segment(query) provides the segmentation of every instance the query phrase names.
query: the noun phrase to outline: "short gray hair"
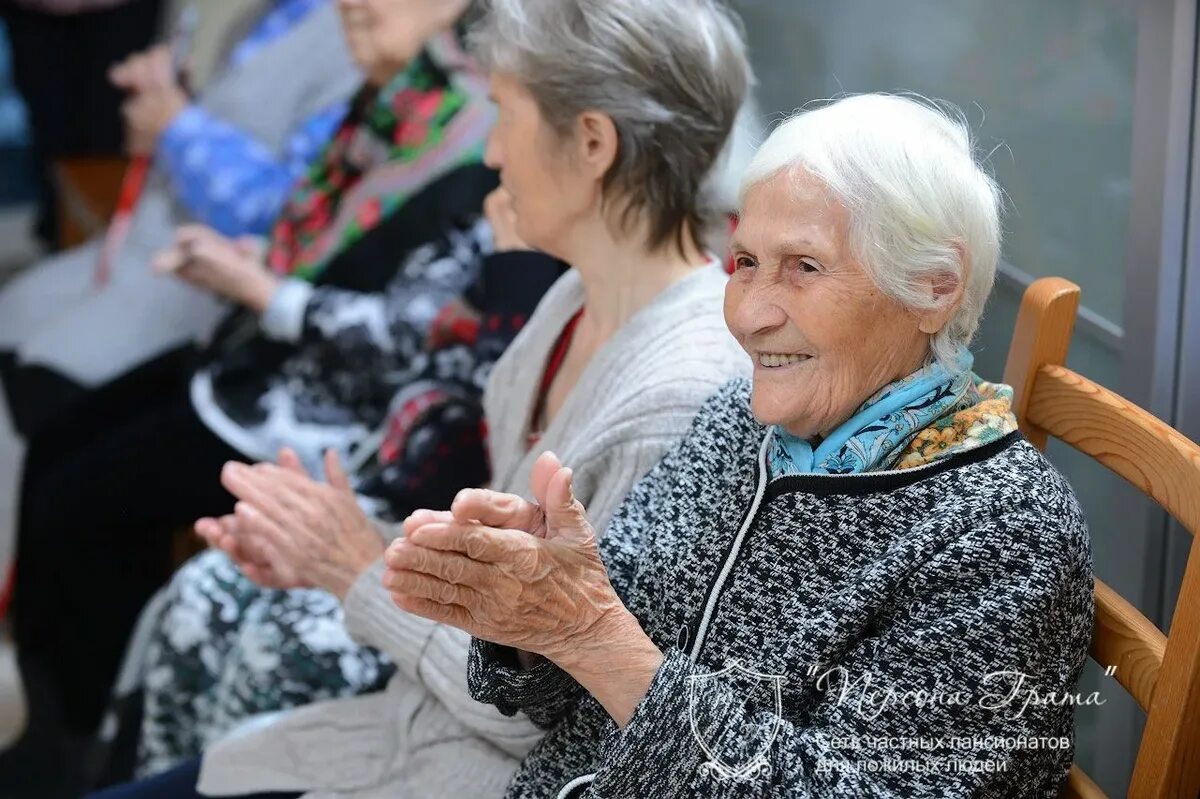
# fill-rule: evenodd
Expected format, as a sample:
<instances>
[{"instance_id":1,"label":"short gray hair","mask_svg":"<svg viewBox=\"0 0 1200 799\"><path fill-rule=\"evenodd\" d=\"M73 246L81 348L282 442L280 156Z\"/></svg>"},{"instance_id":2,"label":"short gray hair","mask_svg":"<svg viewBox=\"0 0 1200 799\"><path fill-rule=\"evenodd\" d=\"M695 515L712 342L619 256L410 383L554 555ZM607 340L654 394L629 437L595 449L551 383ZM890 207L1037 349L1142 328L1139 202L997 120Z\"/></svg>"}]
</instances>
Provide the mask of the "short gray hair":
<instances>
[{"instance_id":1,"label":"short gray hair","mask_svg":"<svg viewBox=\"0 0 1200 799\"><path fill-rule=\"evenodd\" d=\"M739 20L716 0L485 0L486 14L470 34L471 47L485 68L512 75L529 90L550 126L561 135L569 134L579 113L590 110L607 114L613 121L619 137L619 153L604 182L605 195L621 202L620 221L623 226L643 212L649 219L649 245L681 244L685 222L699 238L710 222L711 209L705 208L701 188L729 134L752 78Z\"/></svg>"},{"instance_id":2,"label":"short gray hair","mask_svg":"<svg viewBox=\"0 0 1200 799\"><path fill-rule=\"evenodd\" d=\"M802 168L819 178L850 213L850 242L854 253L880 290L912 310L927 310L934 306L925 282L934 275L951 274L963 284L962 300L952 319L932 340L932 355L948 365L955 349L969 344L977 329L994 280L1001 244L1001 190L976 156L969 126L961 112L948 104L907 96L865 94L843 98L794 115L775 129L756 154L744 176L741 192L742 202L748 190L786 170Z\"/></svg>"}]
</instances>

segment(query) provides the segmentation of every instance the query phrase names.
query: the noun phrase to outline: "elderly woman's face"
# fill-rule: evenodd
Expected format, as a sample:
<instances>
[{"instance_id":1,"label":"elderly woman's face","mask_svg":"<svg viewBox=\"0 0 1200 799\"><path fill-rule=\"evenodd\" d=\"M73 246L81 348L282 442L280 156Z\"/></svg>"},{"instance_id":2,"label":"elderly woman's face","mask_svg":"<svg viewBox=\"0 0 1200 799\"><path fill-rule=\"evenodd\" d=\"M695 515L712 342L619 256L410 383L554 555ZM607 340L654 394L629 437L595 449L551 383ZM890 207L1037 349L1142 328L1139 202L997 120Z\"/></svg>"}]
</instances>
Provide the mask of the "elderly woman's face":
<instances>
[{"instance_id":1,"label":"elderly woman's face","mask_svg":"<svg viewBox=\"0 0 1200 799\"><path fill-rule=\"evenodd\" d=\"M729 328L754 361L752 411L762 423L779 425L803 439L830 433L878 389L918 369L928 353L929 336L918 329L919 317L879 291L851 251L848 238L849 212L829 194L821 180L803 170L786 171L748 191L741 219L730 246L737 268L726 289L725 316Z\"/></svg>"},{"instance_id":2,"label":"elderly woman's face","mask_svg":"<svg viewBox=\"0 0 1200 799\"><path fill-rule=\"evenodd\" d=\"M344 32L350 52L370 83L377 86L385 84L404 69L408 62L419 53L427 40L450 27L469 4L469 0L337 0Z\"/></svg>"},{"instance_id":3,"label":"elderly woman's face","mask_svg":"<svg viewBox=\"0 0 1200 799\"><path fill-rule=\"evenodd\" d=\"M534 248L565 258L574 232L600 205L599 183L593 173L572 158L572 148L579 142L561 137L545 120L532 94L516 79L504 73L493 73L490 78L490 94L497 107L497 120L489 135L485 156L487 165L499 171L502 184L511 196L517 222L517 235Z\"/></svg>"}]
</instances>

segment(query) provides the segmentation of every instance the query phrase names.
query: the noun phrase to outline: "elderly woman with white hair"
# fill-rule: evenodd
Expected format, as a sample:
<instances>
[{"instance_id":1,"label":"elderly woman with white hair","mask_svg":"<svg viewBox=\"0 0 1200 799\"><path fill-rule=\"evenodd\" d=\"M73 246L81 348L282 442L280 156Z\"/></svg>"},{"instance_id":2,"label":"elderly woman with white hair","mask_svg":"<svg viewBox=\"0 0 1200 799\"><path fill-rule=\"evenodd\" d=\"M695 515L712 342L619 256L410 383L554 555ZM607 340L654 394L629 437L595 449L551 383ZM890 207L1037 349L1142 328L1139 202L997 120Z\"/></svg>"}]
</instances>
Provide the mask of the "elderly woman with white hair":
<instances>
[{"instance_id":1,"label":"elderly woman with white hair","mask_svg":"<svg viewBox=\"0 0 1200 799\"><path fill-rule=\"evenodd\" d=\"M1092 578L1087 527L1068 483L1016 429L1006 389L976 379L968 346L993 281L1000 240L997 187L975 162L966 126L927 104L899 97L863 94L799 115L779 127L756 155L743 185L743 213L731 247L738 267L726 290L725 321L756 364L752 382L734 380L707 402L682 442L632 490L599 544L586 507L572 494L573 471L546 452L533 469L533 501L480 489L460 493L450 512L418 511L388 552L386 581L399 607L474 634L469 676L473 696L508 713L523 712L549 732L507 788L508 797L1055 797L1072 760L1074 693L1092 628Z\"/></svg>"}]
</instances>

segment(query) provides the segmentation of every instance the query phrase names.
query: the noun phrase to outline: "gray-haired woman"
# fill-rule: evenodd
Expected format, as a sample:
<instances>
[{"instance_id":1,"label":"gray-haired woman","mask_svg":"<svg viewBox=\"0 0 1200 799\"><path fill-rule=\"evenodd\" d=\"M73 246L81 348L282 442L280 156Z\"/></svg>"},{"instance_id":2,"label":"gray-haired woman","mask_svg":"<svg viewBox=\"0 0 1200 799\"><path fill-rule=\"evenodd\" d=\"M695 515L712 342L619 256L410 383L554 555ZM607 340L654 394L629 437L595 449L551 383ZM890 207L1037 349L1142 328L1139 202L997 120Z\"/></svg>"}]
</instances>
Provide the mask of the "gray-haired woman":
<instances>
[{"instance_id":1,"label":"gray-haired woman","mask_svg":"<svg viewBox=\"0 0 1200 799\"><path fill-rule=\"evenodd\" d=\"M630 494L598 544L584 506L572 495L573 474L548 452L535 467L535 502L479 489L458 495L451 512L419 511L389 550L387 582L399 607L477 635L469 666L472 694L508 713L523 712L550 732L523 763L507 793L509 797L1055 797L1071 763L1075 685L1085 657L1092 623L1092 573L1085 521L1067 482L1017 431L1005 391L974 378L967 348L992 283L999 252L998 191L974 161L966 127L924 103L869 94L844 100L787 121L761 148L745 181L742 219L732 247L738 267L725 293L727 325L756 362L753 383L734 381L705 404L685 438Z\"/></svg>"},{"instance_id":2,"label":"gray-haired woman","mask_svg":"<svg viewBox=\"0 0 1200 799\"><path fill-rule=\"evenodd\" d=\"M491 73L491 91L500 112L485 154L508 192L517 237L573 266L550 291L492 373L484 398L494 488L523 491L544 448L569 454L576 466L576 490L601 528L632 485L681 437L703 401L730 377L749 372L750 363L722 323L720 307L727 276L700 240L710 224L701 189L730 133L750 79L739 27L717 0L493 0L473 39L476 51ZM224 484L242 500L237 516L200 523L198 529L242 564L247 575L275 588L321 588L342 600L347 631L390 655L398 669L385 694L324 703L297 710L263 729L219 741L205 756L198 786L208 796L261 791L310 791L313 797L498 796L541 732L526 718L510 718L468 697L466 683L468 635L397 610L382 584L384 540L347 492L269 464L225 470ZM197 787L195 762L107 796L191 796ZM342 619L327 616L315 621L327 629Z\"/></svg>"}]
</instances>

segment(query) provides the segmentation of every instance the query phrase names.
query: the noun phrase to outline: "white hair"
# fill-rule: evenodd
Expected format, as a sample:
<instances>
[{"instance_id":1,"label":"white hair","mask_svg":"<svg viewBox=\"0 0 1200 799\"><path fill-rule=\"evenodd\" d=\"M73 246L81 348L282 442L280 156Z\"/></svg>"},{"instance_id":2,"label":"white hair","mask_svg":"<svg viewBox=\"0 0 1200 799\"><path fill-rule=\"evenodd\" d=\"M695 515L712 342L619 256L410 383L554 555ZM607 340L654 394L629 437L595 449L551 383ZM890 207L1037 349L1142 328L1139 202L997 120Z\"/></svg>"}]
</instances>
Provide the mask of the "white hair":
<instances>
[{"instance_id":1,"label":"white hair","mask_svg":"<svg viewBox=\"0 0 1200 799\"><path fill-rule=\"evenodd\" d=\"M735 120L733 128L720 155L704 181L702 189L706 196L708 205L723 214L736 213L740 204L740 193L743 177L757 150L764 140L766 126L759 106L752 92L748 92Z\"/></svg>"},{"instance_id":2,"label":"white hair","mask_svg":"<svg viewBox=\"0 0 1200 799\"><path fill-rule=\"evenodd\" d=\"M739 193L743 176L757 149L765 137L765 126L759 106L751 91L747 96L736 118L733 129L721 153L701 186L701 207L710 212L705 218L706 224L701 236L703 243L712 253L724 253L728 248L730 228L729 216L737 213L739 206Z\"/></svg>"},{"instance_id":3,"label":"white hair","mask_svg":"<svg viewBox=\"0 0 1200 799\"><path fill-rule=\"evenodd\" d=\"M793 115L773 131L746 169L740 192L740 204L750 189L786 171L805 170L820 179L849 212L851 250L880 290L913 311L932 310L937 302L929 290L929 279L952 274L963 286L962 299L954 315L930 343L933 357L948 365L957 348L971 343L993 284L1000 251L1000 189L975 156L969 126L958 110L922 98L864 93L844 98Z\"/></svg>"}]
</instances>

